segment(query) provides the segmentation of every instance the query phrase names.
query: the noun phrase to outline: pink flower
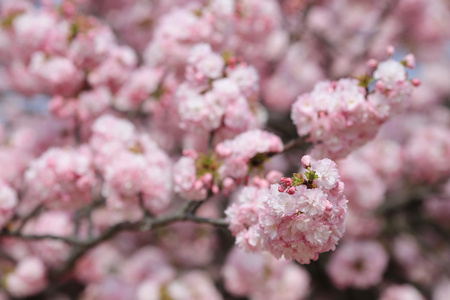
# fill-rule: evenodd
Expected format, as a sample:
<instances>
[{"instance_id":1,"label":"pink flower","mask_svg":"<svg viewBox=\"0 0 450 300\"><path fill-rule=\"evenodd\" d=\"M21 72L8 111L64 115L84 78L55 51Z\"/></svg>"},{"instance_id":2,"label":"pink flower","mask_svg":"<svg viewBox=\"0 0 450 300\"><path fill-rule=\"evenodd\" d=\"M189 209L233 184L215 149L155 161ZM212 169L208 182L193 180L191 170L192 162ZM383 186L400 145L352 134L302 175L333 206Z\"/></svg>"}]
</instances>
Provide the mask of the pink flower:
<instances>
[{"instance_id":1,"label":"pink flower","mask_svg":"<svg viewBox=\"0 0 450 300\"><path fill-rule=\"evenodd\" d=\"M358 80L344 78L335 82L325 81L317 83L312 92L301 95L292 106L291 117L297 128L298 134L302 136L309 135L309 139L315 146L311 155L317 157L343 158L356 148L374 138L380 125L395 113L402 112L405 108L406 102L412 91L412 85L407 79L405 69L402 64L392 60L388 60L379 64L374 74L374 78L379 80L374 91L368 94L365 89L361 87Z\"/></svg>"},{"instance_id":2,"label":"pink flower","mask_svg":"<svg viewBox=\"0 0 450 300\"><path fill-rule=\"evenodd\" d=\"M374 73L374 79L378 79L383 81L388 89L392 89L397 82L406 80L406 74L404 66L400 63L394 60L390 59L389 60L379 63Z\"/></svg>"},{"instance_id":3,"label":"pink flower","mask_svg":"<svg viewBox=\"0 0 450 300\"><path fill-rule=\"evenodd\" d=\"M315 180L315 183L320 187L327 190L330 190L337 186L339 180L339 176L338 169L336 163L329 159L325 158L325 159L311 162L311 168L316 171L317 176L318 174L318 179Z\"/></svg>"},{"instance_id":4,"label":"pink flower","mask_svg":"<svg viewBox=\"0 0 450 300\"><path fill-rule=\"evenodd\" d=\"M109 107L111 102L111 94L108 88L104 87L100 87L95 89L81 92L77 100L77 110L79 118L83 121L92 120L96 118L106 111Z\"/></svg>"},{"instance_id":5,"label":"pink flower","mask_svg":"<svg viewBox=\"0 0 450 300\"><path fill-rule=\"evenodd\" d=\"M379 299L380 300L423 300L425 299L421 294L414 286L408 284L404 284L402 285L393 285L384 290L381 295Z\"/></svg>"},{"instance_id":6,"label":"pink flower","mask_svg":"<svg viewBox=\"0 0 450 300\"><path fill-rule=\"evenodd\" d=\"M192 299L201 300L221 300L223 299L221 295L214 285L214 283L211 278L208 274L202 271L197 271L193 270L188 272L184 274L180 277L169 283L167 287L167 292L170 297L175 300L188 300Z\"/></svg>"},{"instance_id":7,"label":"pink flower","mask_svg":"<svg viewBox=\"0 0 450 300\"><path fill-rule=\"evenodd\" d=\"M189 57L188 58L187 77L189 81L195 84L203 84L207 83L208 79L216 79L222 77L223 69L225 65L223 58L219 55L213 52L209 44L202 43L195 45L191 48Z\"/></svg>"},{"instance_id":8,"label":"pink flower","mask_svg":"<svg viewBox=\"0 0 450 300\"><path fill-rule=\"evenodd\" d=\"M83 78L83 74L68 58L59 56L54 56L47 58L45 57L45 53L41 52L35 52L32 56L29 68L31 73L36 76L42 81L42 85L46 87L50 93L65 96L72 96L81 86Z\"/></svg>"},{"instance_id":9,"label":"pink flower","mask_svg":"<svg viewBox=\"0 0 450 300\"><path fill-rule=\"evenodd\" d=\"M219 171L223 177L229 176L236 178L241 178L246 175L252 158L259 154L265 154L281 152L283 149L283 145L281 139L277 136L268 132L260 130L252 130L241 134L230 140L223 141L216 146L215 151L218 155L224 158L224 162Z\"/></svg>"},{"instance_id":10,"label":"pink flower","mask_svg":"<svg viewBox=\"0 0 450 300\"><path fill-rule=\"evenodd\" d=\"M335 285L341 289L349 287L364 289L377 284L381 282L383 274L387 266L388 256L386 252L378 242L374 241L355 241L351 240L341 245L338 249L332 256L327 267L327 272Z\"/></svg>"},{"instance_id":11,"label":"pink flower","mask_svg":"<svg viewBox=\"0 0 450 300\"><path fill-rule=\"evenodd\" d=\"M430 124L430 125L422 128L416 131L409 140L405 146L404 151L409 168L408 168L411 175L415 180L424 180L428 182L435 182L441 178L447 178L450 173L450 132L447 126L435 125Z\"/></svg>"},{"instance_id":12,"label":"pink flower","mask_svg":"<svg viewBox=\"0 0 450 300\"><path fill-rule=\"evenodd\" d=\"M178 222L167 227L167 228L161 236L158 236L158 246L170 256L170 261L177 265L187 267L201 267L206 266L212 263L215 257L215 253L219 247L217 238L213 227L203 224L197 224L190 222ZM201 210L206 207L202 205L201 209L197 213L198 215L202 215Z\"/></svg>"},{"instance_id":13,"label":"pink flower","mask_svg":"<svg viewBox=\"0 0 450 300\"><path fill-rule=\"evenodd\" d=\"M433 300L445 300L448 295L450 291L450 279L447 277L443 277L445 278L440 279L437 284L434 288L433 293Z\"/></svg>"},{"instance_id":14,"label":"pink flower","mask_svg":"<svg viewBox=\"0 0 450 300\"><path fill-rule=\"evenodd\" d=\"M158 69L146 67L142 67L134 71L117 93L114 102L115 107L122 111L127 111L138 110L143 104L157 89L163 75L162 69Z\"/></svg>"},{"instance_id":15,"label":"pink flower","mask_svg":"<svg viewBox=\"0 0 450 300\"><path fill-rule=\"evenodd\" d=\"M206 131L211 131L218 128L221 124L222 117L225 112L223 104L220 98L216 97L212 92L202 95L196 90L186 85L181 85L178 89L176 95L176 99L178 102L178 112L181 120L180 127L187 130L199 132Z\"/></svg>"},{"instance_id":16,"label":"pink flower","mask_svg":"<svg viewBox=\"0 0 450 300\"><path fill-rule=\"evenodd\" d=\"M14 214L14 210L18 204L17 192L13 189L6 183L0 178L0 229L7 224Z\"/></svg>"},{"instance_id":17,"label":"pink flower","mask_svg":"<svg viewBox=\"0 0 450 300\"><path fill-rule=\"evenodd\" d=\"M81 300L130 300L135 299L135 287L126 283L121 280L117 278L111 277L107 277L106 279L98 283L92 283L87 286L80 297Z\"/></svg>"},{"instance_id":18,"label":"pink flower","mask_svg":"<svg viewBox=\"0 0 450 300\"><path fill-rule=\"evenodd\" d=\"M97 185L97 179L93 168L92 155L88 148L84 146L76 149L72 148L51 148L45 152L42 156L32 162L25 174L25 181L27 188L27 196L45 204L51 207L79 207L91 201L92 201L92 189Z\"/></svg>"},{"instance_id":19,"label":"pink flower","mask_svg":"<svg viewBox=\"0 0 450 300\"><path fill-rule=\"evenodd\" d=\"M309 274L301 267L291 262L283 260L277 260L267 253L249 253L237 248L233 248L228 255L222 270L226 290L236 296L245 296L255 300L266 300L278 298L289 300L298 300L303 299L309 294Z\"/></svg>"},{"instance_id":20,"label":"pink flower","mask_svg":"<svg viewBox=\"0 0 450 300\"><path fill-rule=\"evenodd\" d=\"M19 15L13 22L14 38L15 42L25 58L29 56L34 51L44 50L51 31L57 27L57 21L54 15L50 13L42 11L38 12L31 12Z\"/></svg>"},{"instance_id":21,"label":"pink flower","mask_svg":"<svg viewBox=\"0 0 450 300\"><path fill-rule=\"evenodd\" d=\"M318 189L306 189L300 197L301 204L299 206L301 212L308 214L312 216L319 214L323 214L328 203L327 196L322 190Z\"/></svg>"},{"instance_id":22,"label":"pink flower","mask_svg":"<svg viewBox=\"0 0 450 300\"><path fill-rule=\"evenodd\" d=\"M158 248L149 246L147 247L143 247L137 251L126 261L123 264L120 271L124 281L132 285L136 285L150 279L160 285L174 279L176 273L172 266L169 265L166 256L162 250Z\"/></svg>"},{"instance_id":23,"label":"pink flower","mask_svg":"<svg viewBox=\"0 0 450 300\"><path fill-rule=\"evenodd\" d=\"M259 90L258 85L259 76L255 68L252 67L245 64L241 64L236 67L227 69L227 74L229 78L235 82L238 86L242 94L247 97L255 94Z\"/></svg>"},{"instance_id":24,"label":"pink flower","mask_svg":"<svg viewBox=\"0 0 450 300\"><path fill-rule=\"evenodd\" d=\"M21 298L35 294L43 290L47 286L46 271L44 264L38 258L34 257L27 257L22 259L16 267L13 272L9 274L6 278L6 288L11 295Z\"/></svg>"},{"instance_id":25,"label":"pink flower","mask_svg":"<svg viewBox=\"0 0 450 300\"><path fill-rule=\"evenodd\" d=\"M146 133L136 137L135 143L133 147L128 149L118 149L119 151L109 158L104 171L104 184L102 189L102 193L106 198L109 207L121 209L125 208L129 205L138 205L141 197L143 201L143 205L153 213L158 214L167 209L171 202L170 196L172 184L171 175L171 163L165 152L161 150L151 138Z\"/></svg>"},{"instance_id":26,"label":"pink flower","mask_svg":"<svg viewBox=\"0 0 450 300\"><path fill-rule=\"evenodd\" d=\"M129 77L132 71L136 67L137 61L136 54L130 47L124 46L113 46L107 58L103 60L101 64L91 72L88 74L88 82L94 87L107 86L115 93L126 81Z\"/></svg>"},{"instance_id":27,"label":"pink flower","mask_svg":"<svg viewBox=\"0 0 450 300\"><path fill-rule=\"evenodd\" d=\"M111 29L92 18L88 18L81 21L81 22L85 22L90 25L88 30L83 31L76 35L70 45L68 56L77 66L91 70L98 66L103 61L106 59L112 49L116 47L114 34Z\"/></svg>"},{"instance_id":28,"label":"pink flower","mask_svg":"<svg viewBox=\"0 0 450 300\"><path fill-rule=\"evenodd\" d=\"M197 177L197 172L195 162L195 160L190 157L183 157L178 160L173 167L174 178L175 188L174 186L175 192L179 193L185 198L191 200L201 200L205 199L207 195L207 191L205 186L203 182Z\"/></svg>"},{"instance_id":29,"label":"pink flower","mask_svg":"<svg viewBox=\"0 0 450 300\"><path fill-rule=\"evenodd\" d=\"M92 135L90 139L90 145L96 154L96 162L102 169L107 161L114 156L114 152L120 149L128 149L133 147L135 143L137 135L133 124L127 120L106 114L98 118L92 125Z\"/></svg>"},{"instance_id":30,"label":"pink flower","mask_svg":"<svg viewBox=\"0 0 450 300\"><path fill-rule=\"evenodd\" d=\"M114 245L110 243L103 243L91 250L79 260L77 261L75 269L75 273L77 278L83 282L87 283L96 282L100 282L104 279L114 274L114 270L117 265L122 263L124 259L122 255Z\"/></svg>"},{"instance_id":31,"label":"pink flower","mask_svg":"<svg viewBox=\"0 0 450 300\"><path fill-rule=\"evenodd\" d=\"M355 155L351 155L344 160L339 161L339 167L341 178L345 185L345 193L349 201L349 206L353 209L360 211L373 209L380 205L384 200L384 196L386 192L387 188L385 181L378 175L369 163L371 162Z\"/></svg>"},{"instance_id":32,"label":"pink flower","mask_svg":"<svg viewBox=\"0 0 450 300\"><path fill-rule=\"evenodd\" d=\"M244 187L234 195L234 202L224 211L230 224L229 228L236 238L236 244L242 248L253 252L261 250L262 246L259 225L259 211L268 191L267 189L259 189L255 187Z\"/></svg>"},{"instance_id":33,"label":"pink flower","mask_svg":"<svg viewBox=\"0 0 450 300\"><path fill-rule=\"evenodd\" d=\"M294 259L303 264L307 263L318 258L319 253L334 250L336 244L342 236L345 229L344 221L346 215L347 201L343 193L343 184L339 180L334 188L328 190L320 186L314 187L312 179L318 177L312 168L304 174L295 174L292 186L288 190L293 189L293 192L279 192L279 185L272 185L263 203L263 207L260 212L259 221L263 243L263 249L270 251L277 258ZM317 165L330 165L326 160ZM303 178L300 183L299 177Z\"/></svg>"},{"instance_id":34,"label":"pink flower","mask_svg":"<svg viewBox=\"0 0 450 300\"><path fill-rule=\"evenodd\" d=\"M407 234L402 234L395 237L392 244L392 256L396 262L409 280L415 283L422 284L431 284L435 279L439 271L440 262L431 255L427 255L427 253L423 253L415 237Z\"/></svg>"}]
</instances>

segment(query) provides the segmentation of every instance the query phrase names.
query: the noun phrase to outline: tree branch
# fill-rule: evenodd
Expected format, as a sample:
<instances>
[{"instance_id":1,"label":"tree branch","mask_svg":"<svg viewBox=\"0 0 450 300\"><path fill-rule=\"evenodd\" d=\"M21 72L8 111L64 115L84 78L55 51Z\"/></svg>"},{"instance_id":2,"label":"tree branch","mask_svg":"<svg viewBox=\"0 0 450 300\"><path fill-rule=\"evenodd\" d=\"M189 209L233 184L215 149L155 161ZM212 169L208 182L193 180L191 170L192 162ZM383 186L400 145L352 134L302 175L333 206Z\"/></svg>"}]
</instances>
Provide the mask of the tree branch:
<instances>
[{"instance_id":1,"label":"tree branch","mask_svg":"<svg viewBox=\"0 0 450 300\"><path fill-rule=\"evenodd\" d=\"M135 230L148 231L168 225L175 222L184 221L189 221L201 224L208 224L219 227L226 228L228 227L228 223L223 219L214 219L199 217L194 215L196 209L203 202L195 201L188 201L175 212L164 215L154 218L150 216L144 216L141 220L134 222L121 222L110 227L103 232L98 236L89 240L80 242L72 243L74 246L68 258L59 269L58 269L50 276L53 280L59 278L67 272L72 269L77 260L88 251L97 245L113 237L123 231ZM65 241L65 238L59 239ZM70 242L74 242L73 240L69 240Z\"/></svg>"},{"instance_id":2,"label":"tree branch","mask_svg":"<svg viewBox=\"0 0 450 300\"><path fill-rule=\"evenodd\" d=\"M85 242L81 240L75 238L58 236L50 235L33 235L23 234L20 232L12 232L6 229L5 229L1 232L1 236L15 237L18 238L25 240L56 240L64 242L71 245L81 245L85 244Z\"/></svg>"}]
</instances>

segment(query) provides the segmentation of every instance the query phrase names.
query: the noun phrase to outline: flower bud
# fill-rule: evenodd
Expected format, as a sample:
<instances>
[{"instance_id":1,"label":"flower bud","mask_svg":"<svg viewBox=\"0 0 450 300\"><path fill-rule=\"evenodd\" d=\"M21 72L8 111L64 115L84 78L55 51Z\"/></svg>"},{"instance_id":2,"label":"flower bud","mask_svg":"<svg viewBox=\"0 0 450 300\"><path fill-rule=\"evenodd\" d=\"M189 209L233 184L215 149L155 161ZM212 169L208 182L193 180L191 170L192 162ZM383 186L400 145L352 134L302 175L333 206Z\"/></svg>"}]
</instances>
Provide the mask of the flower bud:
<instances>
[{"instance_id":1,"label":"flower bud","mask_svg":"<svg viewBox=\"0 0 450 300\"><path fill-rule=\"evenodd\" d=\"M416 87L420 86L421 85L421 81L419 79L415 78L411 80L411 83Z\"/></svg>"},{"instance_id":2,"label":"flower bud","mask_svg":"<svg viewBox=\"0 0 450 300\"><path fill-rule=\"evenodd\" d=\"M370 68L376 68L378 64L378 61L375 59L369 59L367 62L367 66Z\"/></svg>"},{"instance_id":3,"label":"flower bud","mask_svg":"<svg viewBox=\"0 0 450 300\"><path fill-rule=\"evenodd\" d=\"M405 56L406 67L412 69L416 68L415 67L415 56L413 54L409 54Z\"/></svg>"},{"instance_id":4,"label":"flower bud","mask_svg":"<svg viewBox=\"0 0 450 300\"><path fill-rule=\"evenodd\" d=\"M278 191L281 193L285 191L287 187L284 185L279 185L278 187Z\"/></svg>"},{"instance_id":5,"label":"flower bud","mask_svg":"<svg viewBox=\"0 0 450 300\"><path fill-rule=\"evenodd\" d=\"M389 56L392 56L395 51L395 48L391 45L389 45L386 49L387 52Z\"/></svg>"},{"instance_id":6,"label":"flower bud","mask_svg":"<svg viewBox=\"0 0 450 300\"><path fill-rule=\"evenodd\" d=\"M292 186L288 188L286 192L291 195L295 194L296 190L296 187Z\"/></svg>"},{"instance_id":7,"label":"flower bud","mask_svg":"<svg viewBox=\"0 0 450 300\"><path fill-rule=\"evenodd\" d=\"M311 156L307 155L306 155L302 157L301 161L304 168L308 168L311 167Z\"/></svg>"}]
</instances>

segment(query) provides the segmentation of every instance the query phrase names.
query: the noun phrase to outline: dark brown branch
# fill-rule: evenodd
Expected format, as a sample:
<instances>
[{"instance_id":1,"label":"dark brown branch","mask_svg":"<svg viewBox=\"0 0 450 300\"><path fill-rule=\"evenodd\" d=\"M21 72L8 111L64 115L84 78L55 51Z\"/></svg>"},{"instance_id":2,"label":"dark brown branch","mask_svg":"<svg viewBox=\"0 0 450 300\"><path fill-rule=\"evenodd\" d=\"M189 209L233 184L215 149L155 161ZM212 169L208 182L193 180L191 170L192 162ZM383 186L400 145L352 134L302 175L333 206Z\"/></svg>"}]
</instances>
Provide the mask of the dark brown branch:
<instances>
[{"instance_id":1,"label":"dark brown branch","mask_svg":"<svg viewBox=\"0 0 450 300\"><path fill-rule=\"evenodd\" d=\"M225 219L213 219L200 217L192 215L187 215L186 218L187 221L191 221L200 224L208 224L212 225L216 227L223 228L228 228L229 224Z\"/></svg>"},{"instance_id":2,"label":"dark brown branch","mask_svg":"<svg viewBox=\"0 0 450 300\"><path fill-rule=\"evenodd\" d=\"M8 230L4 229L1 233L1 236L15 237L18 238L25 240L56 240L64 242L71 245L82 245L86 243L84 241L69 237L56 236L52 235L33 235L23 234L20 232L12 232Z\"/></svg>"},{"instance_id":3,"label":"dark brown branch","mask_svg":"<svg viewBox=\"0 0 450 300\"><path fill-rule=\"evenodd\" d=\"M307 136L305 137L300 137L294 140L292 140L284 144L284 148L282 152L283 153L284 153L300 146L306 143Z\"/></svg>"}]
</instances>

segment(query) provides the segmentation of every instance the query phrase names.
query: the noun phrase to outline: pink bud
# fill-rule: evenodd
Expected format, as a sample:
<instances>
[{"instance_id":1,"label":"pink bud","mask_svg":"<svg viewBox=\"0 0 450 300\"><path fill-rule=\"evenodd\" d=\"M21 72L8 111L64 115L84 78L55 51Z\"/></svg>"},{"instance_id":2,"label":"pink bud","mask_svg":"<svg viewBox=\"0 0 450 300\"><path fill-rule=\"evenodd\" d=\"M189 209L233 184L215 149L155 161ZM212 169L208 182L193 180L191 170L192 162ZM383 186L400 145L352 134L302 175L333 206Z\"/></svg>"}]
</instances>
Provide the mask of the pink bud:
<instances>
[{"instance_id":1,"label":"pink bud","mask_svg":"<svg viewBox=\"0 0 450 300\"><path fill-rule=\"evenodd\" d=\"M295 194L296 190L296 187L292 186L288 188L286 192L291 195Z\"/></svg>"},{"instance_id":2,"label":"pink bud","mask_svg":"<svg viewBox=\"0 0 450 300\"><path fill-rule=\"evenodd\" d=\"M376 68L378 64L378 61L375 59L369 59L367 62L367 66L371 68Z\"/></svg>"},{"instance_id":3,"label":"pink bud","mask_svg":"<svg viewBox=\"0 0 450 300\"><path fill-rule=\"evenodd\" d=\"M287 186L291 186L293 182L293 179L291 178L286 178L284 181L285 185Z\"/></svg>"},{"instance_id":4,"label":"pink bud","mask_svg":"<svg viewBox=\"0 0 450 300\"><path fill-rule=\"evenodd\" d=\"M395 50L395 48L391 45L389 45L386 49L387 52L389 56L392 56L394 54Z\"/></svg>"},{"instance_id":5,"label":"pink bud","mask_svg":"<svg viewBox=\"0 0 450 300\"><path fill-rule=\"evenodd\" d=\"M231 178L230 177L226 177L223 181L223 186L227 188L229 188L235 185L235 181Z\"/></svg>"},{"instance_id":6,"label":"pink bud","mask_svg":"<svg viewBox=\"0 0 450 300\"><path fill-rule=\"evenodd\" d=\"M223 180L222 184L223 188L223 192L226 196L227 195L232 191L235 186L236 185L234 180L232 178L228 177L227 177Z\"/></svg>"},{"instance_id":7,"label":"pink bud","mask_svg":"<svg viewBox=\"0 0 450 300\"><path fill-rule=\"evenodd\" d=\"M375 84L375 89L380 92L385 92L386 90L386 85L384 81L382 80L378 80Z\"/></svg>"},{"instance_id":8,"label":"pink bud","mask_svg":"<svg viewBox=\"0 0 450 300\"><path fill-rule=\"evenodd\" d=\"M286 190L286 186L284 185L279 185L278 187L278 191L281 193L285 191Z\"/></svg>"},{"instance_id":9,"label":"pink bud","mask_svg":"<svg viewBox=\"0 0 450 300\"><path fill-rule=\"evenodd\" d=\"M409 69L414 69L415 67L415 56L413 54L409 54L405 56L406 67L411 68Z\"/></svg>"},{"instance_id":10,"label":"pink bud","mask_svg":"<svg viewBox=\"0 0 450 300\"><path fill-rule=\"evenodd\" d=\"M219 192L219 187L217 185L213 185L211 189L213 194L218 194Z\"/></svg>"},{"instance_id":11,"label":"pink bud","mask_svg":"<svg viewBox=\"0 0 450 300\"><path fill-rule=\"evenodd\" d=\"M189 157L193 159L197 159L198 158L198 154L196 150L192 149L187 149L183 150L183 155Z\"/></svg>"},{"instance_id":12,"label":"pink bud","mask_svg":"<svg viewBox=\"0 0 450 300\"><path fill-rule=\"evenodd\" d=\"M327 218L331 218L333 215L333 204L327 200L327 203L325 209L324 216Z\"/></svg>"},{"instance_id":13,"label":"pink bud","mask_svg":"<svg viewBox=\"0 0 450 300\"><path fill-rule=\"evenodd\" d=\"M301 162L304 168L308 168L311 167L311 156L307 155L306 155L302 157Z\"/></svg>"},{"instance_id":14,"label":"pink bud","mask_svg":"<svg viewBox=\"0 0 450 300\"><path fill-rule=\"evenodd\" d=\"M415 78L411 80L411 83L416 87L420 86L421 85L421 81L419 79Z\"/></svg>"},{"instance_id":15,"label":"pink bud","mask_svg":"<svg viewBox=\"0 0 450 300\"><path fill-rule=\"evenodd\" d=\"M198 73L195 75L195 79L199 81L203 81L205 79L205 75L202 73Z\"/></svg>"},{"instance_id":16,"label":"pink bud","mask_svg":"<svg viewBox=\"0 0 450 300\"><path fill-rule=\"evenodd\" d=\"M201 177L201 181L207 186L210 186L212 182L213 178L213 175L211 173L207 173L205 174Z\"/></svg>"}]
</instances>

